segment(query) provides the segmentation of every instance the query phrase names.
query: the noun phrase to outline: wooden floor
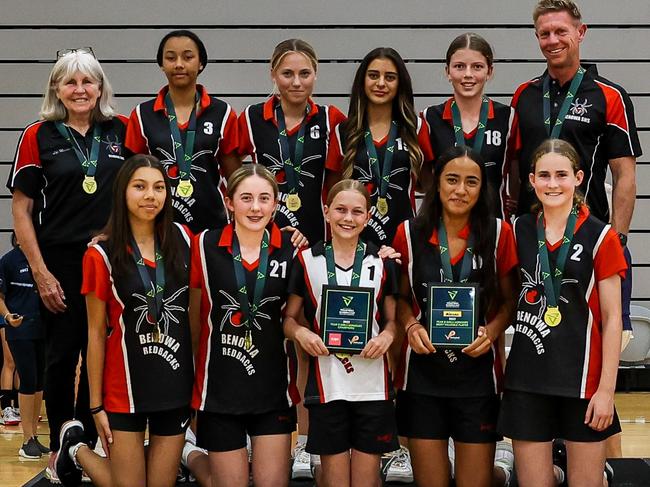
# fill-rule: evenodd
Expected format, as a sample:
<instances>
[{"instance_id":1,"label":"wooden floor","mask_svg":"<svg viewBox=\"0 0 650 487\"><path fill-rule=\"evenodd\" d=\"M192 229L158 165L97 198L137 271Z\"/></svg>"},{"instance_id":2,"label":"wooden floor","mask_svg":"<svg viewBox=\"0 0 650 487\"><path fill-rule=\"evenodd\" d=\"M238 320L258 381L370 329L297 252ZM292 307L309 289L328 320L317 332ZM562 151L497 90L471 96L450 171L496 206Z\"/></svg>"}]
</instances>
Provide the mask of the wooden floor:
<instances>
[{"instance_id":1,"label":"wooden floor","mask_svg":"<svg viewBox=\"0 0 650 487\"><path fill-rule=\"evenodd\" d=\"M623 430L622 448L624 457L639 457L650 458L650 393L618 393L616 397L616 404ZM25 460L17 455L22 441L22 433L19 426L7 427L0 425L0 487L18 487L23 485L39 472L44 469L47 463L46 456L41 460ZM42 443L47 444L48 423L42 422L39 432L42 436Z\"/></svg>"}]
</instances>

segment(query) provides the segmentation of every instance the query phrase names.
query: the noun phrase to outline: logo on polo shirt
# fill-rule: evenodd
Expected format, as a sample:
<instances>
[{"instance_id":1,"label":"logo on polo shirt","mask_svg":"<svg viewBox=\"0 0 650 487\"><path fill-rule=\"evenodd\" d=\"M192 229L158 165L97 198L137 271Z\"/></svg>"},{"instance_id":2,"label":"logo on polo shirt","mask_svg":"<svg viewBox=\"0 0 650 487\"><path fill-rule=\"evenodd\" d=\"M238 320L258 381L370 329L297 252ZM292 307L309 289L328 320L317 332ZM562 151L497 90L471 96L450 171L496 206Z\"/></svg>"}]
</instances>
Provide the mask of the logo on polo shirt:
<instances>
[{"instance_id":1,"label":"logo on polo shirt","mask_svg":"<svg viewBox=\"0 0 650 487\"><path fill-rule=\"evenodd\" d=\"M577 98L573 101L569 110L569 114L566 115L566 119L577 121L579 122L590 123L590 119L591 118L584 116L588 114L588 108L592 107L593 105L589 103L586 97L583 99Z\"/></svg>"}]
</instances>

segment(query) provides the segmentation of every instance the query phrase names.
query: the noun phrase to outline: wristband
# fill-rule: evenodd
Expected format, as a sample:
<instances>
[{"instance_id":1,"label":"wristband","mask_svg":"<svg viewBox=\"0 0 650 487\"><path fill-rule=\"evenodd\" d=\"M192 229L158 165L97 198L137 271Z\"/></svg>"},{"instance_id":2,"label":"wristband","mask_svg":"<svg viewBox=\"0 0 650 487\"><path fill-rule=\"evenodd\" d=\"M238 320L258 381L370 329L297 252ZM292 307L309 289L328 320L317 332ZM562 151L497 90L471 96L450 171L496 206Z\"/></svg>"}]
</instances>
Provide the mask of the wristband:
<instances>
[{"instance_id":1,"label":"wristband","mask_svg":"<svg viewBox=\"0 0 650 487\"><path fill-rule=\"evenodd\" d=\"M104 409L103 405L100 405L94 408L90 408L90 413L93 415L95 415L102 411L104 411Z\"/></svg>"},{"instance_id":2,"label":"wristband","mask_svg":"<svg viewBox=\"0 0 650 487\"><path fill-rule=\"evenodd\" d=\"M628 236L624 234L619 232L618 235L622 247L624 247L627 245L628 237Z\"/></svg>"},{"instance_id":3,"label":"wristband","mask_svg":"<svg viewBox=\"0 0 650 487\"><path fill-rule=\"evenodd\" d=\"M407 335L411 327L417 324L421 324L420 322L416 321L411 323L406 327L406 333Z\"/></svg>"},{"instance_id":4,"label":"wristband","mask_svg":"<svg viewBox=\"0 0 650 487\"><path fill-rule=\"evenodd\" d=\"M8 319L7 318L7 317L13 315L11 314L13 313L9 312L5 314L3 318L6 323L9 323Z\"/></svg>"}]
</instances>

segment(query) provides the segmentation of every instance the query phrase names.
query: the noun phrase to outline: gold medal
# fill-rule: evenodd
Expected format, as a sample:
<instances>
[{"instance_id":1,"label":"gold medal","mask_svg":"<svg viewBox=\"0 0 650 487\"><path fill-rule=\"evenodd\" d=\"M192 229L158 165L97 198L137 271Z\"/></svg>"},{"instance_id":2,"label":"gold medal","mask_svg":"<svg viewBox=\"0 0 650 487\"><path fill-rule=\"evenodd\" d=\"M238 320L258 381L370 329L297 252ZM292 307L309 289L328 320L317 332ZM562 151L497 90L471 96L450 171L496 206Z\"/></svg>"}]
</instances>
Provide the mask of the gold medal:
<instances>
[{"instance_id":1,"label":"gold medal","mask_svg":"<svg viewBox=\"0 0 650 487\"><path fill-rule=\"evenodd\" d=\"M558 307L549 306L546 311L544 315L544 321L548 326L553 327L558 326L562 320L562 316L560 312Z\"/></svg>"},{"instance_id":2,"label":"gold medal","mask_svg":"<svg viewBox=\"0 0 650 487\"><path fill-rule=\"evenodd\" d=\"M184 198L189 198L193 193L193 186L190 180L186 180L182 179L178 184L177 189L177 194Z\"/></svg>"},{"instance_id":3,"label":"gold medal","mask_svg":"<svg viewBox=\"0 0 650 487\"><path fill-rule=\"evenodd\" d=\"M97 183L94 177L95 176L85 176L82 185L83 190L88 194L92 194L96 192L97 188Z\"/></svg>"},{"instance_id":4,"label":"gold medal","mask_svg":"<svg viewBox=\"0 0 650 487\"><path fill-rule=\"evenodd\" d=\"M294 212L300 209L301 207L301 202L300 198L298 194L292 193L293 194L288 194L286 201L286 206L290 211Z\"/></svg>"},{"instance_id":5,"label":"gold medal","mask_svg":"<svg viewBox=\"0 0 650 487\"><path fill-rule=\"evenodd\" d=\"M376 207L381 216L385 216L388 212L388 203L386 198L384 197L378 197L376 205Z\"/></svg>"},{"instance_id":6,"label":"gold medal","mask_svg":"<svg viewBox=\"0 0 650 487\"><path fill-rule=\"evenodd\" d=\"M246 330L245 334L244 347L246 351L250 351L252 347L252 334L250 330Z\"/></svg>"}]
</instances>

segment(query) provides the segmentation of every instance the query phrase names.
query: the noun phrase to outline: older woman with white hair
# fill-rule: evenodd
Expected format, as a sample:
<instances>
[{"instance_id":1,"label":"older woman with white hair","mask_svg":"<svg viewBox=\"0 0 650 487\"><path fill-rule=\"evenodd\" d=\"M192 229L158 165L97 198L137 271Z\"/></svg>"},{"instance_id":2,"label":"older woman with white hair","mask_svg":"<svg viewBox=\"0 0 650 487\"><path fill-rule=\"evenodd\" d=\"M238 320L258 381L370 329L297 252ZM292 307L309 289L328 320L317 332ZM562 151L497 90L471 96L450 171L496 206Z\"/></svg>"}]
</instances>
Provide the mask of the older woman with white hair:
<instances>
[{"instance_id":1,"label":"older woman with white hair","mask_svg":"<svg viewBox=\"0 0 650 487\"><path fill-rule=\"evenodd\" d=\"M82 257L92 233L104 227L110 211L113 179L124 160L123 143L127 119L115 113L112 88L91 48L59 50L56 62L50 74L40 113L40 120L29 125L21 135L14 163L7 185L13 194L12 207L15 231L30 265L42 302L42 315L46 331L46 367L45 388L46 406L50 429L50 448L55 452L59 446L59 431L63 422L73 416L83 421L91 441L97 438L89 409L88 382L83 364L75 402L75 375L80 353L85 354L87 343L87 323L85 303L80 293L82 278Z\"/></svg>"}]
</instances>

